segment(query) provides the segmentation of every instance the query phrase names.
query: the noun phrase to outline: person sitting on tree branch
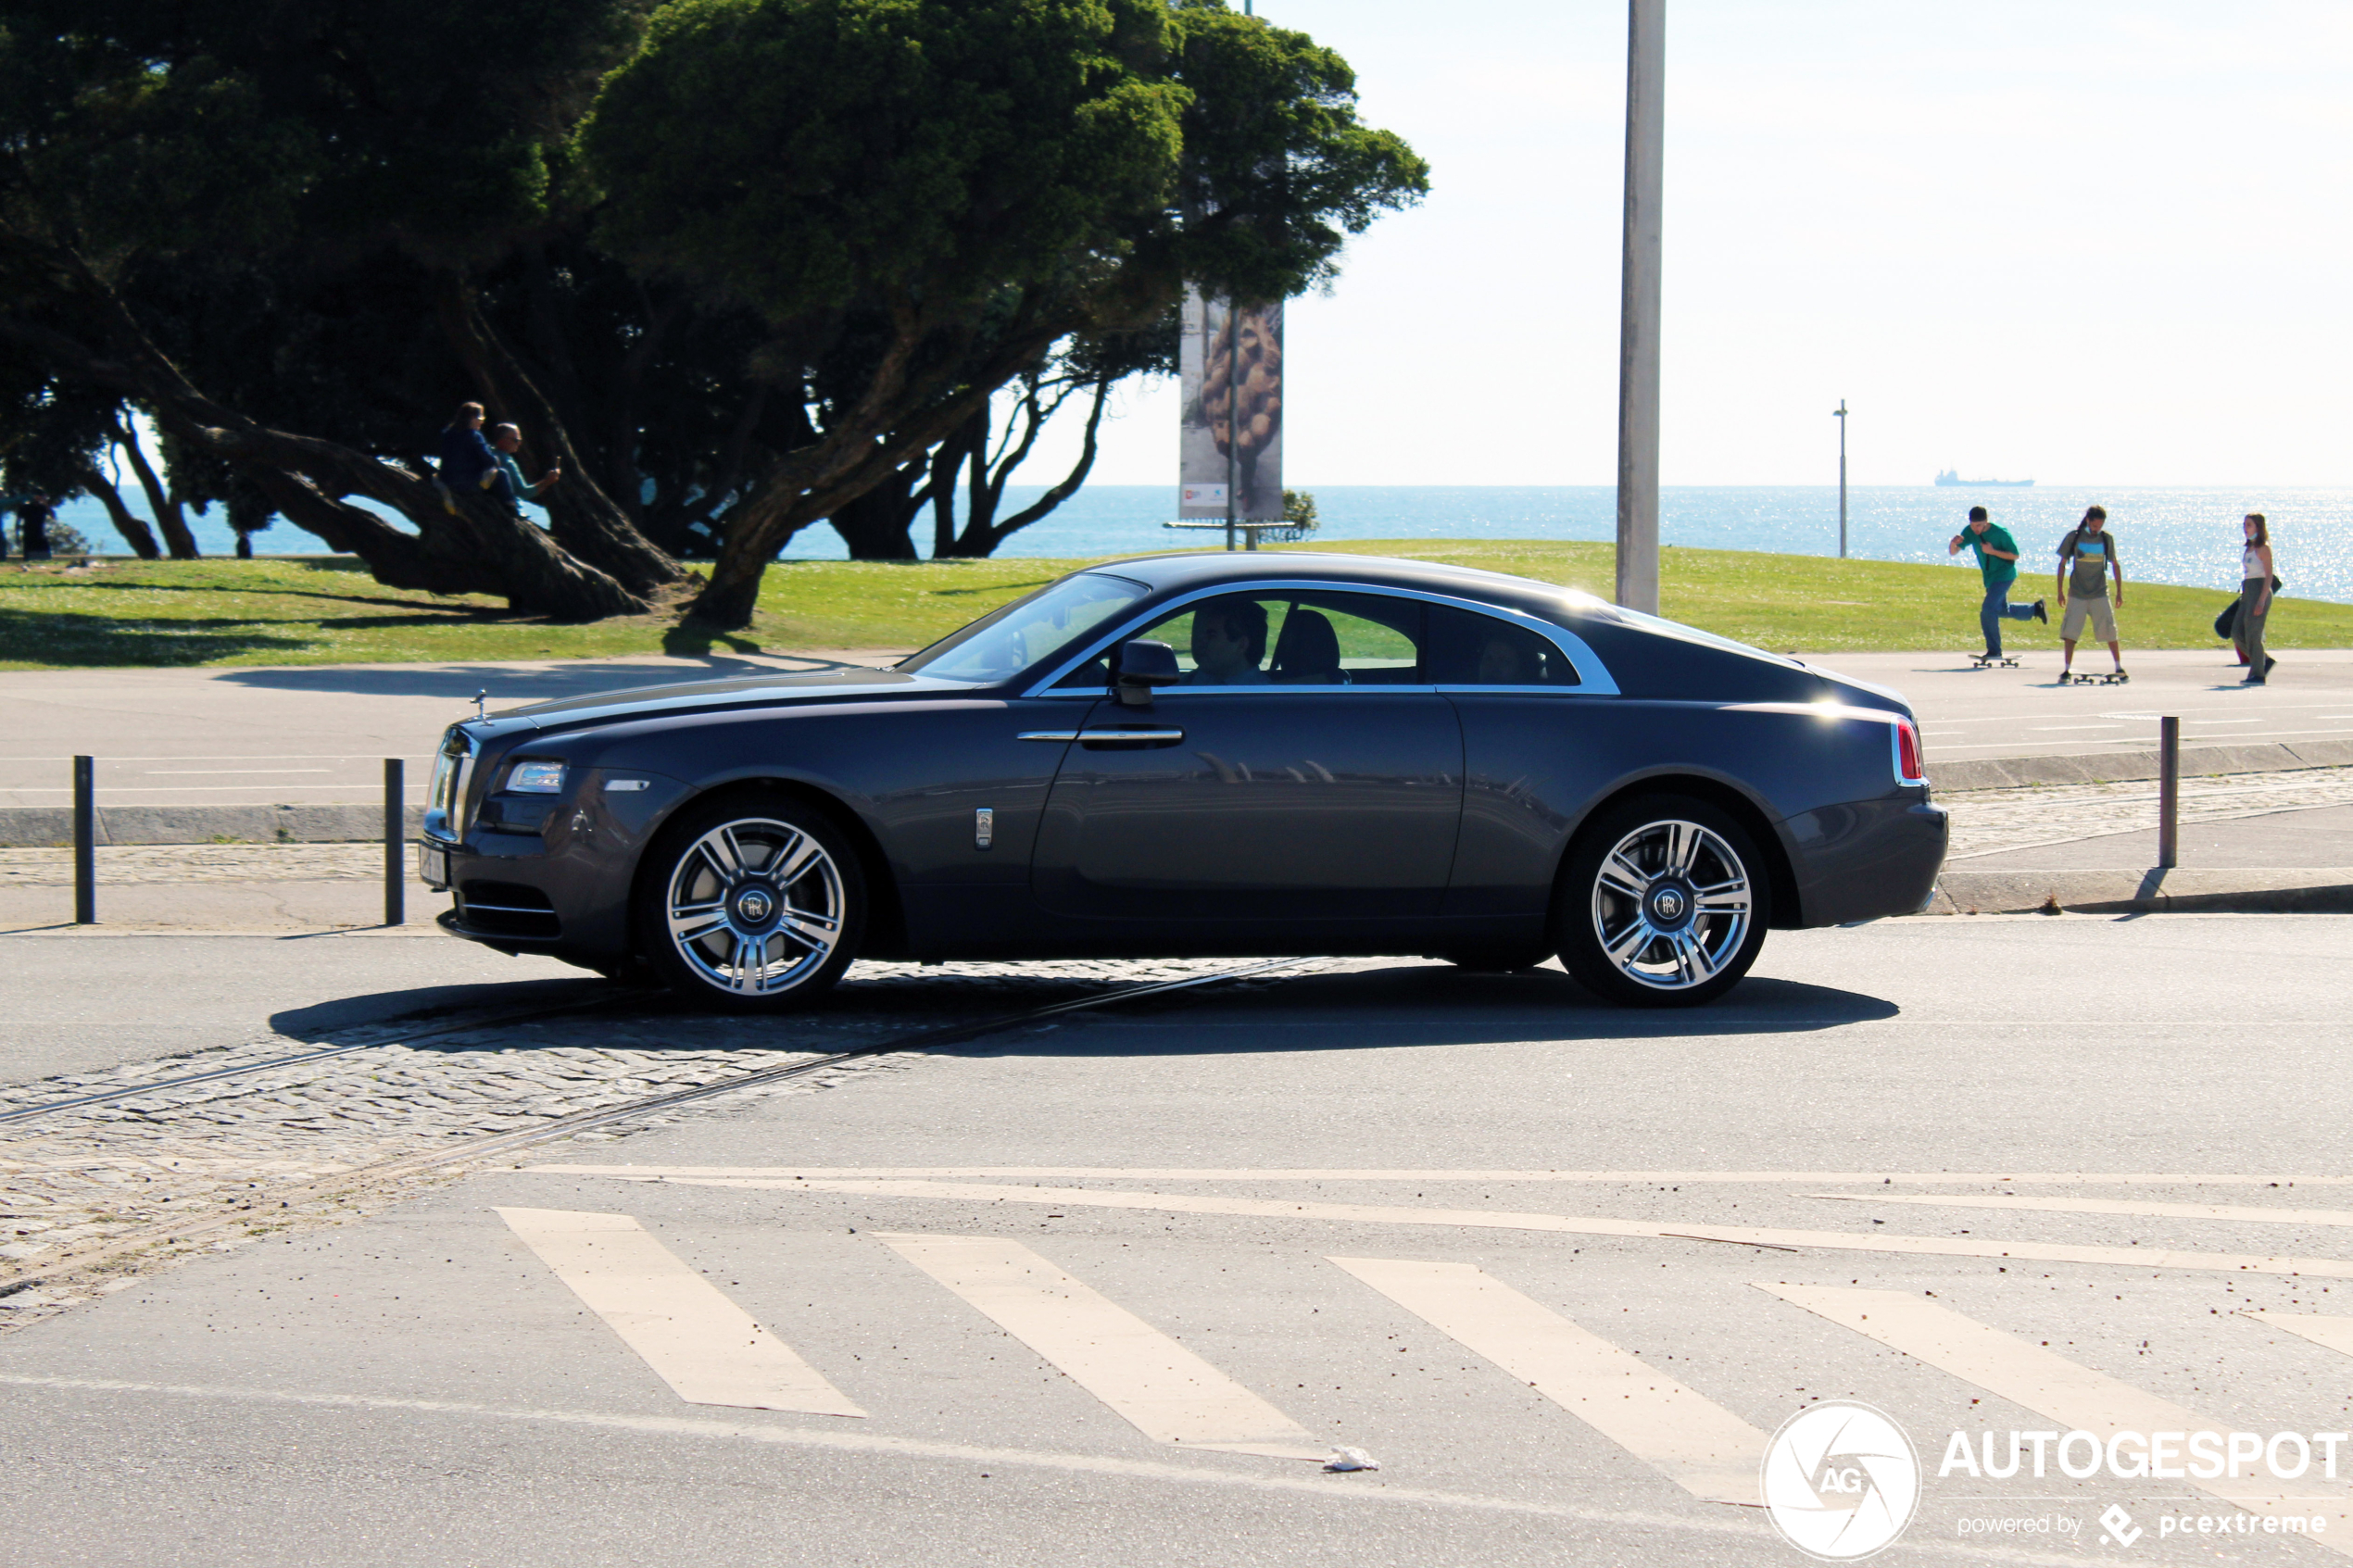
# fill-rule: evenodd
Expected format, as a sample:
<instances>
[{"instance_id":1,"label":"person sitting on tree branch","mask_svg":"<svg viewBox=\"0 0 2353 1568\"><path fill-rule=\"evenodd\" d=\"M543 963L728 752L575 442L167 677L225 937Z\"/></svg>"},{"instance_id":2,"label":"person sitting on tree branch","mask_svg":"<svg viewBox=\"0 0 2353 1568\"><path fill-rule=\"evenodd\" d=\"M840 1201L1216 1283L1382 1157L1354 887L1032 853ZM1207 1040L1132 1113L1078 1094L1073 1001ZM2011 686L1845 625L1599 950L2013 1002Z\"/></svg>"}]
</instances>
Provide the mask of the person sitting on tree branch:
<instances>
[{"instance_id":1,"label":"person sitting on tree branch","mask_svg":"<svg viewBox=\"0 0 2353 1568\"><path fill-rule=\"evenodd\" d=\"M485 412L480 402L462 403L451 423L441 433L438 453L438 476L443 485L451 492L460 493L490 488L504 478L495 453L481 433ZM449 504L451 511L456 510L454 499Z\"/></svg>"},{"instance_id":2,"label":"person sitting on tree branch","mask_svg":"<svg viewBox=\"0 0 2353 1568\"><path fill-rule=\"evenodd\" d=\"M494 428L492 445L499 469L498 483L491 487L521 516L520 501L523 499L537 501L540 494L559 482L562 476L560 463L553 466L536 483L527 482L516 455L521 447L520 428L510 423L502 423Z\"/></svg>"}]
</instances>

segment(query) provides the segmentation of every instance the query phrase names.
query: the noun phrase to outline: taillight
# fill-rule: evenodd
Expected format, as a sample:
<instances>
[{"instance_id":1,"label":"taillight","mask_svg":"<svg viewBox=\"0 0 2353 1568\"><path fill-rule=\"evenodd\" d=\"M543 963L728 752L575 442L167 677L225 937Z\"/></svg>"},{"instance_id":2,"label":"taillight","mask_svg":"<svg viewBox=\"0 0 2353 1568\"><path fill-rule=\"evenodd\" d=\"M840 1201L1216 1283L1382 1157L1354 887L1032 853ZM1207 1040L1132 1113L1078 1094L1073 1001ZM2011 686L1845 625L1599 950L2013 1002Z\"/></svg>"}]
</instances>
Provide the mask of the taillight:
<instances>
[{"instance_id":1,"label":"taillight","mask_svg":"<svg viewBox=\"0 0 2353 1568\"><path fill-rule=\"evenodd\" d=\"M1894 758L1898 783L1909 785L1927 785L1921 738L1916 726L1909 719L1900 719L1893 725Z\"/></svg>"}]
</instances>

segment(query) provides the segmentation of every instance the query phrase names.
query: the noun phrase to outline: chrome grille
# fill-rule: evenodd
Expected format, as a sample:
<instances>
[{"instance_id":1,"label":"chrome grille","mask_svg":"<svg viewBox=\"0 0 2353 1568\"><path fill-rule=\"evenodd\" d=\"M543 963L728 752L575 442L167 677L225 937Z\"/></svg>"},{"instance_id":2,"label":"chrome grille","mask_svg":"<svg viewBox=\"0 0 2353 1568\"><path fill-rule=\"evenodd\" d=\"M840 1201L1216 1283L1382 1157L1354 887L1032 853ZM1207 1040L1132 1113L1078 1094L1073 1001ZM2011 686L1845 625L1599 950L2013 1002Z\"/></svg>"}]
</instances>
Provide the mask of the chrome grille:
<instances>
[{"instance_id":1,"label":"chrome grille","mask_svg":"<svg viewBox=\"0 0 2353 1568\"><path fill-rule=\"evenodd\" d=\"M439 813L452 837L462 835L465 827L464 806L478 747L473 738L459 726L453 726L447 732L436 757L428 790L427 813Z\"/></svg>"}]
</instances>

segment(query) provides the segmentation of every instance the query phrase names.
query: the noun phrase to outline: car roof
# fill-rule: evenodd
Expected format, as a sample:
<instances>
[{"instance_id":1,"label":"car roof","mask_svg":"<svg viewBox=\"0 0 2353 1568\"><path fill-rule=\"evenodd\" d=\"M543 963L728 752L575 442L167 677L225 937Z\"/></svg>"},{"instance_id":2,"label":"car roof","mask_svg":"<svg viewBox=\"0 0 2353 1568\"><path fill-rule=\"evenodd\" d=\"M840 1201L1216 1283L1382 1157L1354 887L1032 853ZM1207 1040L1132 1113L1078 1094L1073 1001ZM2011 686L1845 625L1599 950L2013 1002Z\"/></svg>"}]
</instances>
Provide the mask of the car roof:
<instances>
[{"instance_id":1,"label":"car roof","mask_svg":"<svg viewBox=\"0 0 2353 1568\"><path fill-rule=\"evenodd\" d=\"M1236 582L1283 580L1372 584L1457 596L1516 607L1540 605L1556 614L1562 611L1612 613L1609 605L1581 591L1514 575L1453 565L1396 557L1288 550L1265 552L1216 551L1151 555L1099 563L1088 569L1143 583L1157 592L1182 591Z\"/></svg>"}]
</instances>

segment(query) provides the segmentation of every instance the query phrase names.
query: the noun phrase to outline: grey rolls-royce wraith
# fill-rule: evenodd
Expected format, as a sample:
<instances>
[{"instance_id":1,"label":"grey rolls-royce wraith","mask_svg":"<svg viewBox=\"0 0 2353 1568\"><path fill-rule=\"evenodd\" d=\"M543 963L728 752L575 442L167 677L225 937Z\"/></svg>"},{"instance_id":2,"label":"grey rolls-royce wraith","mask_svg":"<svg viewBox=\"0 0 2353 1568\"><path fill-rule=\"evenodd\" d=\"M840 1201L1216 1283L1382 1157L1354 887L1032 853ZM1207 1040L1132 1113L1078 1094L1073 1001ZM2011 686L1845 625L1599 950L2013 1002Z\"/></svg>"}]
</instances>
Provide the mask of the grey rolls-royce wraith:
<instances>
[{"instance_id":1,"label":"grey rolls-royce wraith","mask_svg":"<svg viewBox=\"0 0 2353 1568\"><path fill-rule=\"evenodd\" d=\"M1914 717L1895 694L1536 581L1420 562L1327 554L1215 552L1124 560L1068 574L888 669L755 675L546 703L452 725L435 763L420 859L425 881L455 891L447 929L505 952L541 952L612 975L651 972L685 994L742 1008L788 1009L833 984L855 956L930 960L1104 956L1390 954L1441 957L1475 969L1524 967L1554 954L1592 992L1628 1004L1692 1004L1722 995L1751 968L1768 927L1813 927L1917 911L1928 901L1947 842L1945 812L1931 804Z\"/></svg>"}]
</instances>

